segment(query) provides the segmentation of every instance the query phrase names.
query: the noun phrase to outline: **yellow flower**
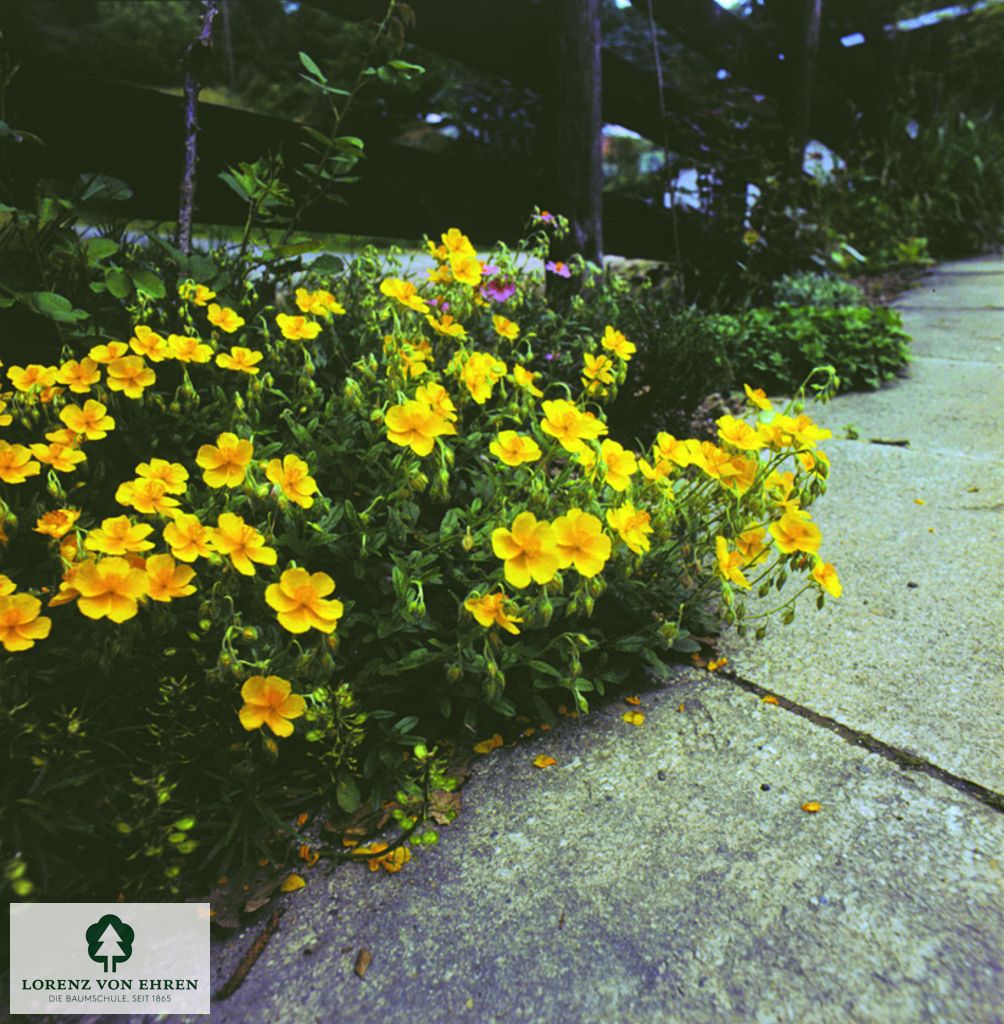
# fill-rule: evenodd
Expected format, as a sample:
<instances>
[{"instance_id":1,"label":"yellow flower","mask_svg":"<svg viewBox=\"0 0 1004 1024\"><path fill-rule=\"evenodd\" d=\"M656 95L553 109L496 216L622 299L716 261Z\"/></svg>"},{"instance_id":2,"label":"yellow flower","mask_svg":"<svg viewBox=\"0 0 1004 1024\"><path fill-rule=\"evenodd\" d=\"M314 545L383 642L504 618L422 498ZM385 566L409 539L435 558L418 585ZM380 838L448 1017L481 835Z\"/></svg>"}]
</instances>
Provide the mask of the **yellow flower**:
<instances>
[{"instance_id":1,"label":"yellow flower","mask_svg":"<svg viewBox=\"0 0 1004 1024\"><path fill-rule=\"evenodd\" d=\"M794 421L792 425L792 433L801 447L808 448L815 448L817 441L832 438L832 432L815 424L808 415L801 414Z\"/></svg>"},{"instance_id":2,"label":"yellow flower","mask_svg":"<svg viewBox=\"0 0 1004 1024\"><path fill-rule=\"evenodd\" d=\"M52 537L57 540L65 536L70 530L79 518L81 513L79 509L56 509L45 513L37 521L33 531Z\"/></svg>"},{"instance_id":3,"label":"yellow flower","mask_svg":"<svg viewBox=\"0 0 1004 1024\"><path fill-rule=\"evenodd\" d=\"M635 344L628 340L622 332L615 330L612 326L608 325L605 330L601 343L603 347L614 353L619 358L625 362L629 361L631 357L637 350Z\"/></svg>"},{"instance_id":4,"label":"yellow flower","mask_svg":"<svg viewBox=\"0 0 1004 1024\"><path fill-rule=\"evenodd\" d=\"M16 589L16 585L9 577L4 574L0 573L0 597L5 597L14 593Z\"/></svg>"},{"instance_id":5,"label":"yellow flower","mask_svg":"<svg viewBox=\"0 0 1004 1024\"><path fill-rule=\"evenodd\" d=\"M146 596L148 587L148 577L144 571L133 566L125 559L118 556L99 560L89 559L75 567L72 576L72 586L79 594L78 607L85 616L92 619L108 618L117 623L123 622L135 616L138 610L138 601Z\"/></svg>"},{"instance_id":6,"label":"yellow flower","mask_svg":"<svg viewBox=\"0 0 1004 1024\"><path fill-rule=\"evenodd\" d=\"M129 518L124 515L103 520L101 527L90 531L85 538L84 547L88 550L110 555L123 556L128 553L149 550L155 546L145 538L153 531L153 527L146 524L133 524Z\"/></svg>"},{"instance_id":7,"label":"yellow flower","mask_svg":"<svg viewBox=\"0 0 1004 1024\"><path fill-rule=\"evenodd\" d=\"M743 384L744 390L750 403L763 411L769 411L773 408L772 404L765 394L764 390L759 388L755 389L751 388L749 384Z\"/></svg>"},{"instance_id":8,"label":"yellow flower","mask_svg":"<svg viewBox=\"0 0 1004 1024\"><path fill-rule=\"evenodd\" d=\"M66 385L75 393L86 393L92 386L100 381L100 371L96 362L86 356L82 361L69 360L59 368L56 379L58 383Z\"/></svg>"},{"instance_id":9,"label":"yellow flower","mask_svg":"<svg viewBox=\"0 0 1004 1024\"><path fill-rule=\"evenodd\" d=\"M436 415L450 422L455 422L457 418L456 408L444 387L437 383L431 383L418 388L416 392L416 400L427 405Z\"/></svg>"},{"instance_id":10,"label":"yellow flower","mask_svg":"<svg viewBox=\"0 0 1004 1024\"><path fill-rule=\"evenodd\" d=\"M744 566L753 566L762 562L767 558L766 531L762 528L750 528L739 535L735 541L737 551L741 554Z\"/></svg>"},{"instance_id":11,"label":"yellow flower","mask_svg":"<svg viewBox=\"0 0 1004 1024\"><path fill-rule=\"evenodd\" d=\"M495 733L492 737L474 744L471 749L477 754L485 755L503 746L504 742L501 734Z\"/></svg>"},{"instance_id":12,"label":"yellow flower","mask_svg":"<svg viewBox=\"0 0 1004 1024\"><path fill-rule=\"evenodd\" d=\"M517 434L514 430L506 430L500 432L495 440L490 443L489 450L504 463L509 466L515 467L521 464L537 461L541 456L541 451L536 441L531 437Z\"/></svg>"},{"instance_id":13,"label":"yellow flower","mask_svg":"<svg viewBox=\"0 0 1004 1024\"><path fill-rule=\"evenodd\" d=\"M449 264L453 276L459 283L474 287L480 284L482 277L482 265L473 253L459 252L452 252L449 258Z\"/></svg>"},{"instance_id":14,"label":"yellow flower","mask_svg":"<svg viewBox=\"0 0 1004 1024\"><path fill-rule=\"evenodd\" d=\"M28 477L40 474L40 466L38 462L31 460L32 453L28 448L20 444L13 444L0 440L0 480L8 484L17 484L24 483Z\"/></svg>"},{"instance_id":15,"label":"yellow flower","mask_svg":"<svg viewBox=\"0 0 1004 1024\"><path fill-rule=\"evenodd\" d=\"M11 414L5 411L8 407L7 401L0 397L0 427L12 425L13 419Z\"/></svg>"},{"instance_id":16,"label":"yellow flower","mask_svg":"<svg viewBox=\"0 0 1004 1024\"><path fill-rule=\"evenodd\" d=\"M218 353L215 362L219 367L253 375L259 373L259 368L256 364L260 362L263 357L262 353L245 347L233 346L229 353Z\"/></svg>"},{"instance_id":17,"label":"yellow flower","mask_svg":"<svg viewBox=\"0 0 1004 1024\"><path fill-rule=\"evenodd\" d=\"M667 460L657 459L654 467L646 459L637 459L638 466L643 476L648 480L664 488L670 484L669 478L673 471L673 464Z\"/></svg>"},{"instance_id":18,"label":"yellow flower","mask_svg":"<svg viewBox=\"0 0 1004 1024\"><path fill-rule=\"evenodd\" d=\"M35 641L48 637L51 629L51 619L39 615L41 603L38 599L28 594L9 594L0 598L0 641L7 652L18 652L27 650L34 646Z\"/></svg>"},{"instance_id":19,"label":"yellow flower","mask_svg":"<svg viewBox=\"0 0 1004 1024\"><path fill-rule=\"evenodd\" d=\"M589 388L597 388L602 385L608 385L613 383L613 364L609 357L602 355L594 355L590 353L584 353L584 367L581 378L583 385Z\"/></svg>"},{"instance_id":20,"label":"yellow flower","mask_svg":"<svg viewBox=\"0 0 1004 1024\"><path fill-rule=\"evenodd\" d=\"M345 315L345 309L329 291L319 290L311 292L303 288L297 288L295 292L296 304L302 313L330 318L332 314L337 315Z\"/></svg>"},{"instance_id":21,"label":"yellow flower","mask_svg":"<svg viewBox=\"0 0 1004 1024\"><path fill-rule=\"evenodd\" d=\"M203 364L209 362L212 357L213 349L210 345L203 343L199 338L170 334L167 339L170 356L181 362Z\"/></svg>"},{"instance_id":22,"label":"yellow flower","mask_svg":"<svg viewBox=\"0 0 1004 1024\"><path fill-rule=\"evenodd\" d=\"M76 435L81 435L88 440L99 440L107 437L107 432L115 428L115 420L107 414L107 409L105 405L93 399L88 399L82 408L74 404L69 404L62 409L59 415L63 423Z\"/></svg>"},{"instance_id":23,"label":"yellow flower","mask_svg":"<svg viewBox=\"0 0 1004 1024\"><path fill-rule=\"evenodd\" d=\"M442 335L452 337L463 339L467 337L465 328L459 323L454 318L451 314L446 313L442 316L441 320L437 320L436 317L430 314L426 315L426 319L436 332Z\"/></svg>"},{"instance_id":24,"label":"yellow flower","mask_svg":"<svg viewBox=\"0 0 1004 1024\"><path fill-rule=\"evenodd\" d=\"M180 503L168 494L168 486L163 479L139 478L121 484L115 493L115 499L118 503L132 507L143 514L157 514L169 517L173 516Z\"/></svg>"},{"instance_id":25,"label":"yellow flower","mask_svg":"<svg viewBox=\"0 0 1004 1024\"><path fill-rule=\"evenodd\" d=\"M34 387L45 388L50 388L56 385L58 370L55 366L43 366L39 364L31 364L26 367L12 366L7 370L7 376L17 391L28 392Z\"/></svg>"},{"instance_id":26,"label":"yellow flower","mask_svg":"<svg viewBox=\"0 0 1004 1024\"><path fill-rule=\"evenodd\" d=\"M766 442L760 433L743 420L735 418L729 415L724 415L716 421L719 437L726 443L735 448L746 451L755 451L763 448Z\"/></svg>"},{"instance_id":27,"label":"yellow flower","mask_svg":"<svg viewBox=\"0 0 1004 1024\"><path fill-rule=\"evenodd\" d=\"M475 250L468 236L455 227L451 227L445 232L441 234L441 240L445 251L443 258L448 258L452 254L461 254L474 255Z\"/></svg>"},{"instance_id":28,"label":"yellow flower","mask_svg":"<svg viewBox=\"0 0 1004 1024\"><path fill-rule=\"evenodd\" d=\"M785 554L800 551L812 554L817 552L821 543L821 533L816 525L808 520L808 513L803 511L788 511L778 521L770 525L769 530L775 541L779 550Z\"/></svg>"},{"instance_id":29,"label":"yellow flower","mask_svg":"<svg viewBox=\"0 0 1004 1024\"><path fill-rule=\"evenodd\" d=\"M533 766L539 769L545 769L554 766L558 763L556 759L548 755L543 754L539 754L532 761Z\"/></svg>"},{"instance_id":30,"label":"yellow flower","mask_svg":"<svg viewBox=\"0 0 1004 1024\"><path fill-rule=\"evenodd\" d=\"M533 383L540 374L531 372L521 365L516 365L513 369L513 378L515 383L520 387L526 390L535 397L543 397L543 392Z\"/></svg>"},{"instance_id":31,"label":"yellow flower","mask_svg":"<svg viewBox=\"0 0 1004 1024\"><path fill-rule=\"evenodd\" d=\"M489 353L481 352L473 352L463 364L462 375L465 384L476 403L483 404L490 397L494 386L506 372L506 364Z\"/></svg>"},{"instance_id":32,"label":"yellow flower","mask_svg":"<svg viewBox=\"0 0 1004 1024\"><path fill-rule=\"evenodd\" d=\"M616 509L607 510L606 519L611 528L615 529L625 544L636 554L641 554L650 550L650 542L647 536L653 532L650 522L650 516L647 511L639 510L630 502L626 502Z\"/></svg>"},{"instance_id":33,"label":"yellow flower","mask_svg":"<svg viewBox=\"0 0 1004 1024\"><path fill-rule=\"evenodd\" d=\"M659 431L653 450L655 455L660 459L666 460L681 468L700 463L701 459L699 442L692 440L679 440L669 433Z\"/></svg>"},{"instance_id":34,"label":"yellow flower","mask_svg":"<svg viewBox=\"0 0 1004 1024\"><path fill-rule=\"evenodd\" d=\"M428 280L434 284L450 284L453 280L453 275L448 263L434 268L430 268L427 273Z\"/></svg>"},{"instance_id":35,"label":"yellow flower","mask_svg":"<svg viewBox=\"0 0 1004 1024\"><path fill-rule=\"evenodd\" d=\"M56 472L73 472L81 462L86 461L87 455L74 446L56 442L48 444L35 443L30 445L31 452L40 463L50 465Z\"/></svg>"},{"instance_id":36,"label":"yellow flower","mask_svg":"<svg viewBox=\"0 0 1004 1024\"><path fill-rule=\"evenodd\" d=\"M189 281L186 281L179 285L178 290L179 297L186 301L191 301L197 306L204 306L212 299L216 297L216 293L206 286Z\"/></svg>"},{"instance_id":37,"label":"yellow flower","mask_svg":"<svg viewBox=\"0 0 1004 1024\"><path fill-rule=\"evenodd\" d=\"M623 713L621 717L623 721L634 726L639 727L643 725L645 721L645 717L644 713L637 711L629 711Z\"/></svg>"},{"instance_id":38,"label":"yellow flower","mask_svg":"<svg viewBox=\"0 0 1004 1024\"><path fill-rule=\"evenodd\" d=\"M515 636L521 632L515 624L524 620L521 618L510 614L504 609L508 599L503 591L482 595L472 595L464 601L464 608L471 613L479 624L487 629L496 624Z\"/></svg>"},{"instance_id":39,"label":"yellow flower","mask_svg":"<svg viewBox=\"0 0 1004 1024\"><path fill-rule=\"evenodd\" d=\"M406 377L418 377L428 372L429 368L426 363L430 358L430 354L420 348L415 347L407 343L403 343L397 354Z\"/></svg>"},{"instance_id":40,"label":"yellow flower","mask_svg":"<svg viewBox=\"0 0 1004 1024\"><path fill-rule=\"evenodd\" d=\"M207 557L211 556L210 537L210 530L200 522L195 515L180 513L163 530L163 536L174 557L186 562L193 562L198 557Z\"/></svg>"},{"instance_id":41,"label":"yellow flower","mask_svg":"<svg viewBox=\"0 0 1004 1024\"><path fill-rule=\"evenodd\" d=\"M384 853L387 848L387 844L383 842L377 842L368 845L359 847L353 852L365 855L373 854L379 856L371 856L368 861L368 867L371 872L378 872L381 867L389 873L398 873L406 863L410 862L412 856L410 848L404 846L400 846L391 851Z\"/></svg>"},{"instance_id":42,"label":"yellow flower","mask_svg":"<svg viewBox=\"0 0 1004 1024\"><path fill-rule=\"evenodd\" d=\"M277 612L279 623L291 633L303 633L313 628L325 633L332 633L344 612L344 604L338 599L324 600L335 590L335 583L329 575L323 572L308 573L304 568L292 568L283 572L279 582L266 587L265 597L267 604Z\"/></svg>"},{"instance_id":43,"label":"yellow flower","mask_svg":"<svg viewBox=\"0 0 1004 1024\"><path fill-rule=\"evenodd\" d=\"M249 732L267 724L274 735L282 738L289 737L294 730L291 720L301 717L306 712L306 702L302 696L292 693L292 684L287 680L277 676L264 677L257 675L247 679L240 690L244 704L238 713L241 724Z\"/></svg>"},{"instance_id":44,"label":"yellow flower","mask_svg":"<svg viewBox=\"0 0 1004 1024\"><path fill-rule=\"evenodd\" d=\"M816 563L812 573L813 580L823 589L829 593L835 598L839 598L842 593L842 586L835 568L832 564L824 562L820 559Z\"/></svg>"},{"instance_id":45,"label":"yellow flower","mask_svg":"<svg viewBox=\"0 0 1004 1024\"><path fill-rule=\"evenodd\" d=\"M559 567L560 562L555 534L551 525L544 521L538 522L534 514L527 511L517 515L512 524L511 531L504 528L496 528L491 535L494 554L504 561L504 574L507 582L519 589L527 587L532 580L542 585L553 579Z\"/></svg>"},{"instance_id":46,"label":"yellow flower","mask_svg":"<svg viewBox=\"0 0 1004 1024\"><path fill-rule=\"evenodd\" d=\"M141 463L136 466L136 470L138 477L147 479L164 481L166 493L173 494L183 494L187 489L187 483L189 476L187 469L179 463L172 463L160 458L152 458L149 463Z\"/></svg>"},{"instance_id":47,"label":"yellow flower","mask_svg":"<svg viewBox=\"0 0 1004 1024\"><path fill-rule=\"evenodd\" d=\"M610 440L604 440L601 444L601 459L606 467L605 482L614 490L620 492L625 490L630 483L630 479L637 471L637 463L636 456L617 442Z\"/></svg>"},{"instance_id":48,"label":"yellow flower","mask_svg":"<svg viewBox=\"0 0 1004 1024\"><path fill-rule=\"evenodd\" d=\"M574 508L554 521L553 526L559 561L559 568L564 569L573 566L583 577L594 577L602 570L611 553L612 546L610 538L602 532L602 524L598 518L578 508Z\"/></svg>"},{"instance_id":49,"label":"yellow flower","mask_svg":"<svg viewBox=\"0 0 1004 1024\"><path fill-rule=\"evenodd\" d=\"M495 331L499 336L511 341L515 340L520 335L520 327L514 322L501 315L493 315L492 320Z\"/></svg>"},{"instance_id":50,"label":"yellow flower","mask_svg":"<svg viewBox=\"0 0 1004 1024\"><path fill-rule=\"evenodd\" d=\"M234 333L245 324L245 320L237 314L235 310L228 307L222 307L214 303L209 305L207 313L209 322L226 333Z\"/></svg>"},{"instance_id":51,"label":"yellow flower","mask_svg":"<svg viewBox=\"0 0 1004 1024\"><path fill-rule=\"evenodd\" d=\"M154 371L147 366L140 356L124 356L109 363L107 369L107 385L111 391L121 391L129 398L137 399L141 397L144 389L155 383L156 377Z\"/></svg>"},{"instance_id":52,"label":"yellow flower","mask_svg":"<svg viewBox=\"0 0 1004 1024\"><path fill-rule=\"evenodd\" d=\"M170 554L157 554L146 559L145 568L148 578L148 595L152 600L167 602L193 594L197 588L190 583L195 574L193 570L186 566L178 566Z\"/></svg>"},{"instance_id":53,"label":"yellow flower","mask_svg":"<svg viewBox=\"0 0 1004 1024\"><path fill-rule=\"evenodd\" d=\"M203 477L208 486L215 488L226 486L232 488L239 486L244 481L247 469L253 454L253 446L251 440L239 439L232 432L224 432L219 435L215 446L204 444L199 448L196 460L198 465L204 470Z\"/></svg>"},{"instance_id":54,"label":"yellow flower","mask_svg":"<svg viewBox=\"0 0 1004 1024\"><path fill-rule=\"evenodd\" d=\"M744 564L744 557L740 551L729 551L727 539L718 535L715 540L717 562L719 571L724 580L733 582L745 589L750 589L750 583L743 574L741 569Z\"/></svg>"},{"instance_id":55,"label":"yellow flower","mask_svg":"<svg viewBox=\"0 0 1004 1024\"><path fill-rule=\"evenodd\" d=\"M427 304L418 293L415 285L411 282L392 278L388 278L381 282L380 289L382 294L395 300L405 307L422 314L427 314L429 309Z\"/></svg>"},{"instance_id":56,"label":"yellow flower","mask_svg":"<svg viewBox=\"0 0 1004 1024\"><path fill-rule=\"evenodd\" d=\"M442 416L433 411L425 402L411 400L399 405L390 406L384 416L388 432L388 439L395 444L409 447L419 456L428 456L432 451L437 437L456 433L456 428Z\"/></svg>"},{"instance_id":57,"label":"yellow flower","mask_svg":"<svg viewBox=\"0 0 1004 1024\"><path fill-rule=\"evenodd\" d=\"M321 330L321 325L302 316L292 316L285 314L277 314L276 321L283 336L290 340L311 340L317 337Z\"/></svg>"},{"instance_id":58,"label":"yellow flower","mask_svg":"<svg viewBox=\"0 0 1004 1024\"><path fill-rule=\"evenodd\" d=\"M243 575L251 576L255 574L254 563L270 566L277 563L277 555L275 550L266 546L264 537L255 527L249 524L240 516L233 513L220 513L217 528L209 530L209 539L214 549L221 554L230 558L234 568Z\"/></svg>"},{"instance_id":59,"label":"yellow flower","mask_svg":"<svg viewBox=\"0 0 1004 1024\"><path fill-rule=\"evenodd\" d=\"M110 342L92 347L87 356L96 363L101 364L108 364L126 355L129 351L129 347L126 343L119 341L110 341Z\"/></svg>"},{"instance_id":60,"label":"yellow flower","mask_svg":"<svg viewBox=\"0 0 1004 1024\"><path fill-rule=\"evenodd\" d=\"M144 325L138 325L135 329L134 334L129 343L131 348L137 355L145 357L152 362L158 362L171 357L171 349L167 340Z\"/></svg>"},{"instance_id":61,"label":"yellow flower","mask_svg":"<svg viewBox=\"0 0 1004 1024\"><path fill-rule=\"evenodd\" d=\"M546 417L540 425L543 432L555 438L568 451L574 454L584 449L584 440L594 440L607 433L607 427L591 413L583 412L574 404L566 400L544 401L542 407Z\"/></svg>"},{"instance_id":62,"label":"yellow flower","mask_svg":"<svg viewBox=\"0 0 1004 1024\"><path fill-rule=\"evenodd\" d=\"M288 500L306 509L311 507L314 500L311 496L318 490L316 482L309 474L308 464L297 456L290 453L281 460L275 457L267 464L266 475L270 482L279 487Z\"/></svg>"}]
</instances>

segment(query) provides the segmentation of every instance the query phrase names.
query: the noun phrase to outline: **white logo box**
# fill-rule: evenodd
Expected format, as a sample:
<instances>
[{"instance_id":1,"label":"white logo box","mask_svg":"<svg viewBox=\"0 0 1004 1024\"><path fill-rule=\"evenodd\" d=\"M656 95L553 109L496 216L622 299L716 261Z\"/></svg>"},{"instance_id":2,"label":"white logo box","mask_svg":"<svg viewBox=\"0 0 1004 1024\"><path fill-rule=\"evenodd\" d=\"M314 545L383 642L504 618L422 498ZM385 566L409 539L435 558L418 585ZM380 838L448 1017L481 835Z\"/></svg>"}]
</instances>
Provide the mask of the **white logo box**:
<instances>
[{"instance_id":1,"label":"white logo box","mask_svg":"<svg viewBox=\"0 0 1004 1024\"><path fill-rule=\"evenodd\" d=\"M208 1014L210 1010L210 905L206 903L19 903L10 905L10 1009L12 1014Z\"/></svg>"}]
</instances>

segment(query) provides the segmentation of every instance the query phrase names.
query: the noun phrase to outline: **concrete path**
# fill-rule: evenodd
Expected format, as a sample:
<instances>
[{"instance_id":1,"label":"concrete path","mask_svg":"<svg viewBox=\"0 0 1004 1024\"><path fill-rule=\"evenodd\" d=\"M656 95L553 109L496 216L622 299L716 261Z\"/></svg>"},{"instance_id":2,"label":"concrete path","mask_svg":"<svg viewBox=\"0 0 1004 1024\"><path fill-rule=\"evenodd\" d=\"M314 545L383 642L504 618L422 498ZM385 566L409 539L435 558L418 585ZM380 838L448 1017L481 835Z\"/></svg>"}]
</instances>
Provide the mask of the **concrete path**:
<instances>
[{"instance_id":1,"label":"concrete path","mask_svg":"<svg viewBox=\"0 0 1004 1024\"><path fill-rule=\"evenodd\" d=\"M846 593L819 615L807 606L792 627L775 629L762 644L729 641L730 676L685 670L643 697L644 727L625 725L618 704L480 760L463 793L464 809L454 825L398 875L371 874L362 866L310 870L308 887L288 897L282 924L241 987L212 1014L222 1024L289 1022L505 1022L509 1024L1001 1024L1004 1020L1004 756L1004 639L1001 585L1004 491L1004 260L985 259L941 267L901 300L916 356L909 378L876 394L841 397L819 417L836 431L853 423L860 439L830 443L832 490L818 506L826 557L839 567ZM225 981L262 927L261 921L215 947L216 985ZM374 957L364 980L352 973L356 955L364 946ZM558 759L543 772L530 765L540 751Z\"/></svg>"}]
</instances>

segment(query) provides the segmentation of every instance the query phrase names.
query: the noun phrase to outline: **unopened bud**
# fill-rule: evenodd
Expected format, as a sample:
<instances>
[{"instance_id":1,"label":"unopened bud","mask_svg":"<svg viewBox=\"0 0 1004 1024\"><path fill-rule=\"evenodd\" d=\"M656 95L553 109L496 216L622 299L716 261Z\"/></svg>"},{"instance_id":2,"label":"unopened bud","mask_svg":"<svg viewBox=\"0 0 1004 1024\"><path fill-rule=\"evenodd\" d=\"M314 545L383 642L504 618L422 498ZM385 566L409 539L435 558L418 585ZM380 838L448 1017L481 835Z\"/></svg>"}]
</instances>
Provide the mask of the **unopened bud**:
<instances>
[{"instance_id":1,"label":"unopened bud","mask_svg":"<svg viewBox=\"0 0 1004 1024\"><path fill-rule=\"evenodd\" d=\"M475 542L472 534L469 528L466 531L461 543L464 550L469 552L475 547Z\"/></svg>"}]
</instances>

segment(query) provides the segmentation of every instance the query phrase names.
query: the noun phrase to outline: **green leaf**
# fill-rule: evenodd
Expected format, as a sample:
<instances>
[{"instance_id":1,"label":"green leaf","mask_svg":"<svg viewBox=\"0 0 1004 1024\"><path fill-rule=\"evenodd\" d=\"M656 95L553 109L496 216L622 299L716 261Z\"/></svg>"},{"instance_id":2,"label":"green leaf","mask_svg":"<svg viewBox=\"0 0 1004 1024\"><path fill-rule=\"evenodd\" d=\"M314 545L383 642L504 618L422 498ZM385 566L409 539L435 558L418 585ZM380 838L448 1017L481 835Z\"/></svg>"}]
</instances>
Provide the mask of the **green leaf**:
<instances>
[{"instance_id":1,"label":"green leaf","mask_svg":"<svg viewBox=\"0 0 1004 1024\"><path fill-rule=\"evenodd\" d=\"M407 73L408 77L415 75L420 75L425 73L425 67L402 60L396 59L388 62L388 66L395 70Z\"/></svg>"},{"instance_id":2,"label":"green leaf","mask_svg":"<svg viewBox=\"0 0 1004 1024\"><path fill-rule=\"evenodd\" d=\"M116 242L108 238L99 237L88 239L85 243L88 260L92 265L118 252L120 247Z\"/></svg>"},{"instance_id":3,"label":"green leaf","mask_svg":"<svg viewBox=\"0 0 1004 1024\"><path fill-rule=\"evenodd\" d=\"M226 184L245 202L250 202L251 196L247 188L231 172L219 172L218 178Z\"/></svg>"},{"instance_id":4,"label":"green leaf","mask_svg":"<svg viewBox=\"0 0 1004 1024\"><path fill-rule=\"evenodd\" d=\"M163 281L156 275L149 271L139 270L131 273L132 279L137 291L154 299L163 299L166 295L166 287Z\"/></svg>"},{"instance_id":5,"label":"green leaf","mask_svg":"<svg viewBox=\"0 0 1004 1024\"><path fill-rule=\"evenodd\" d=\"M298 53L299 59L304 68L319 81L326 83L327 78L313 59L309 55L302 51Z\"/></svg>"},{"instance_id":6,"label":"green leaf","mask_svg":"<svg viewBox=\"0 0 1004 1024\"><path fill-rule=\"evenodd\" d=\"M354 813L360 805L361 799L357 783L353 778L347 777L339 780L336 786L336 800L341 810L348 814Z\"/></svg>"},{"instance_id":7,"label":"green leaf","mask_svg":"<svg viewBox=\"0 0 1004 1024\"><path fill-rule=\"evenodd\" d=\"M30 299L32 307L39 313L59 322L74 322L78 320L89 318L89 314L82 310L74 309L70 301L63 296L53 292L40 291L31 293Z\"/></svg>"},{"instance_id":8,"label":"green leaf","mask_svg":"<svg viewBox=\"0 0 1004 1024\"><path fill-rule=\"evenodd\" d=\"M133 196L133 192L126 183L117 178L103 174L91 173L84 173L77 178L77 185L80 190L79 201L83 204L94 201L111 201L116 202L128 200Z\"/></svg>"},{"instance_id":9,"label":"green leaf","mask_svg":"<svg viewBox=\"0 0 1004 1024\"><path fill-rule=\"evenodd\" d=\"M105 272L105 281L109 291L116 299L124 299L132 292L132 282L128 274L124 271L118 268L113 268Z\"/></svg>"}]
</instances>

